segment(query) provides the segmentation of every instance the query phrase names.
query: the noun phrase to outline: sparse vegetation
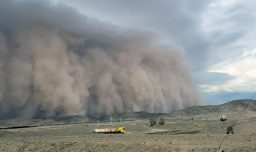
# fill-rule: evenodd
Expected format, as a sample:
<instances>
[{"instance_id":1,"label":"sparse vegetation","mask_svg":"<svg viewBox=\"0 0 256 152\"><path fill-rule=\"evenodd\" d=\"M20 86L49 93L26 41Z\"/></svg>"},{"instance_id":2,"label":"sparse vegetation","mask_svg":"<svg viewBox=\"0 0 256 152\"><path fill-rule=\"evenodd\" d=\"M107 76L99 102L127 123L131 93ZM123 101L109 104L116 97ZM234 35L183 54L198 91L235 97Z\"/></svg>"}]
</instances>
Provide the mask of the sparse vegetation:
<instances>
[{"instance_id":1,"label":"sparse vegetation","mask_svg":"<svg viewBox=\"0 0 256 152\"><path fill-rule=\"evenodd\" d=\"M234 126L228 126L226 132L226 134L234 134L233 127Z\"/></svg>"},{"instance_id":2,"label":"sparse vegetation","mask_svg":"<svg viewBox=\"0 0 256 152\"><path fill-rule=\"evenodd\" d=\"M163 117L160 117L159 124L160 125L164 125L165 123L165 121Z\"/></svg>"},{"instance_id":3,"label":"sparse vegetation","mask_svg":"<svg viewBox=\"0 0 256 152\"><path fill-rule=\"evenodd\" d=\"M150 126L155 126L157 123L155 118L150 118L149 120Z\"/></svg>"}]
</instances>

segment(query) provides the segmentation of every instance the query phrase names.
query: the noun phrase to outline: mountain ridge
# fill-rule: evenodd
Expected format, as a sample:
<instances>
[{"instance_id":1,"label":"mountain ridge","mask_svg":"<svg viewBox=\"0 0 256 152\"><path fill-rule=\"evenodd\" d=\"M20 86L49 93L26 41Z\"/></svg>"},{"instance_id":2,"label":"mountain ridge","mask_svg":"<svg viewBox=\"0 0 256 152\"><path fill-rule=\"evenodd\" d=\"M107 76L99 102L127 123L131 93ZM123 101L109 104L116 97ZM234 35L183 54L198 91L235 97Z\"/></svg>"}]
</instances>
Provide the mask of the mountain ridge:
<instances>
[{"instance_id":1,"label":"mountain ridge","mask_svg":"<svg viewBox=\"0 0 256 152\"><path fill-rule=\"evenodd\" d=\"M245 99L241 99L239 100L234 100L218 105L213 105L197 106L193 106L178 110L171 113L173 115L194 115L207 114L219 112L220 113L235 112L243 110L249 111L256 112L256 100Z\"/></svg>"}]
</instances>

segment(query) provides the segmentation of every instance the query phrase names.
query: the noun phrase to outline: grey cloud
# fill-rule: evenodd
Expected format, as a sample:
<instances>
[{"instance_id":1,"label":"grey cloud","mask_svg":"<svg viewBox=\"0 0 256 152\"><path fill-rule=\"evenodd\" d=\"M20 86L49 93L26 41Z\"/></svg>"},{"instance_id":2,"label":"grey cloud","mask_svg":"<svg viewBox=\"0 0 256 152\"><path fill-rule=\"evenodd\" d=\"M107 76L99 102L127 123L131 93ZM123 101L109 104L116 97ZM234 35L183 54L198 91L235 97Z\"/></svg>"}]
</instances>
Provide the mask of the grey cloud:
<instances>
[{"instance_id":1,"label":"grey cloud","mask_svg":"<svg viewBox=\"0 0 256 152\"><path fill-rule=\"evenodd\" d=\"M210 72L200 72L202 73L198 74L197 83L200 84L204 84L215 85L222 84L227 81L232 80L234 77L227 74L222 73Z\"/></svg>"},{"instance_id":2,"label":"grey cloud","mask_svg":"<svg viewBox=\"0 0 256 152\"><path fill-rule=\"evenodd\" d=\"M141 0L140 1L136 0L110 0L104 3L100 0L84 0L86 1L78 0L70 1L64 0L68 3L77 7L82 11L91 15L95 17L105 19L124 26L136 27L140 27L142 29L148 29L157 31L166 37L171 41L180 47L184 48L187 58L190 62L190 66L194 70L198 70L204 68L204 62L207 58L207 53L206 52L209 46L209 42L205 36L201 28L201 16L205 8L209 4L209 0L199 0L195 1L185 0L182 1L178 0L159 0L155 1Z\"/></svg>"},{"instance_id":3,"label":"grey cloud","mask_svg":"<svg viewBox=\"0 0 256 152\"><path fill-rule=\"evenodd\" d=\"M220 47L228 45L231 43L233 43L240 38L245 34L244 31L239 31L235 32L225 33L225 35L222 34L222 36L219 36L218 39L215 40L212 44L212 45Z\"/></svg>"},{"instance_id":4,"label":"grey cloud","mask_svg":"<svg viewBox=\"0 0 256 152\"><path fill-rule=\"evenodd\" d=\"M244 44L239 42L245 38L247 34L253 33L255 29L255 17L256 17L253 13L254 10L250 9L248 5L250 4L250 0L246 0L244 1L239 1L235 4L219 8L214 10L215 14L214 15L218 17L213 17L212 22L209 26L214 27L215 30L208 33L212 41L212 42L208 51L208 55L212 58L213 62L210 62L213 64L220 61L224 58L236 57L238 55L242 53L240 52L252 44Z\"/></svg>"}]
</instances>

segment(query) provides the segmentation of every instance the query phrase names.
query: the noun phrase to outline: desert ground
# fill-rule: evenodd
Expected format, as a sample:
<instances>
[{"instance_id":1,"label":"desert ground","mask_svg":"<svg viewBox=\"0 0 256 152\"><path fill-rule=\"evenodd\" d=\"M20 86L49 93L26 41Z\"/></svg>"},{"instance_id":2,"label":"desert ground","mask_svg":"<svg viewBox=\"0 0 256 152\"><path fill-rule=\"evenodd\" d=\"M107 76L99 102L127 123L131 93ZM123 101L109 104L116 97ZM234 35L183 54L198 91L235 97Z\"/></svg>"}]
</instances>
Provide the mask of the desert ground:
<instances>
[{"instance_id":1,"label":"desert ground","mask_svg":"<svg viewBox=\"0 0 256 152\"><path fill-rule=\"evenodd\" d=\"M86 151L95 152L99 151L128 152L132 152L136 151L140 152L149 151L149 152L158 151L193 152L191 151L213 152L217 151L232 152L256 151L256 113L250 112L242 117L238 115L232 114L227 115L228 120L223 122L220 121L218 116L214 114L208 115L198 115L193 117L189 116L163 116L165 120L165 125L160 125L158 124L152 127L149 124L149 120L145 118L141 119L137 119L115 122L101 122L89 123L85 121L80 123L67 123L44 120L3 120L0 122L1 126L0 135L0 152L10 152L37 151L41 152L46 151L61 151L65 152L72 151ZM93 129L98 128L113 128L116 127L125 127L127 131L127 134L99 134L93 133ZM234 134L226 135L226 127L235 121L239 118L239 124L234 127ZM22 126L33 126L30 128L11 128L15 125ZM223 139L224 141L219 149L219 147Z\"/></svg>"}]
</instances>

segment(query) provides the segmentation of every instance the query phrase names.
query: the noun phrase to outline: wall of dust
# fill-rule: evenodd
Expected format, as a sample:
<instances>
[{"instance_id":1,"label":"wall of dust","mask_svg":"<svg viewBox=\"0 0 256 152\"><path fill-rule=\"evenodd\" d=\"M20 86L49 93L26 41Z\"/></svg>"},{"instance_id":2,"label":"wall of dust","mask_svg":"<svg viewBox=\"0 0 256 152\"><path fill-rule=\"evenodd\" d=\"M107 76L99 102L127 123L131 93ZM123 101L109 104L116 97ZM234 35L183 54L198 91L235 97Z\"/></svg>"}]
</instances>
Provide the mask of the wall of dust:
<instances>
[{"instance_id":1,"label":"wall of dust","mask_svg":"<svg viewBox=\"0 0 256 152\"><path fill-rule=\"evenodd\" d=\"M23 118L46 117L61 115L70 115L81 114L94 115L109 114L113 112L129 112L132 105L134 111L163 112L167 112L189 106L201 104L200 98L195 90L183 58L180 54L178 50L161 46L155 43L158 41L152 33L141 32L135 29L131 30L125 29L84 16L72 8L60 3L53 3L48 1L16 0L1 0L0 9L0 118Z\"/></svg>"}]
</instances>

